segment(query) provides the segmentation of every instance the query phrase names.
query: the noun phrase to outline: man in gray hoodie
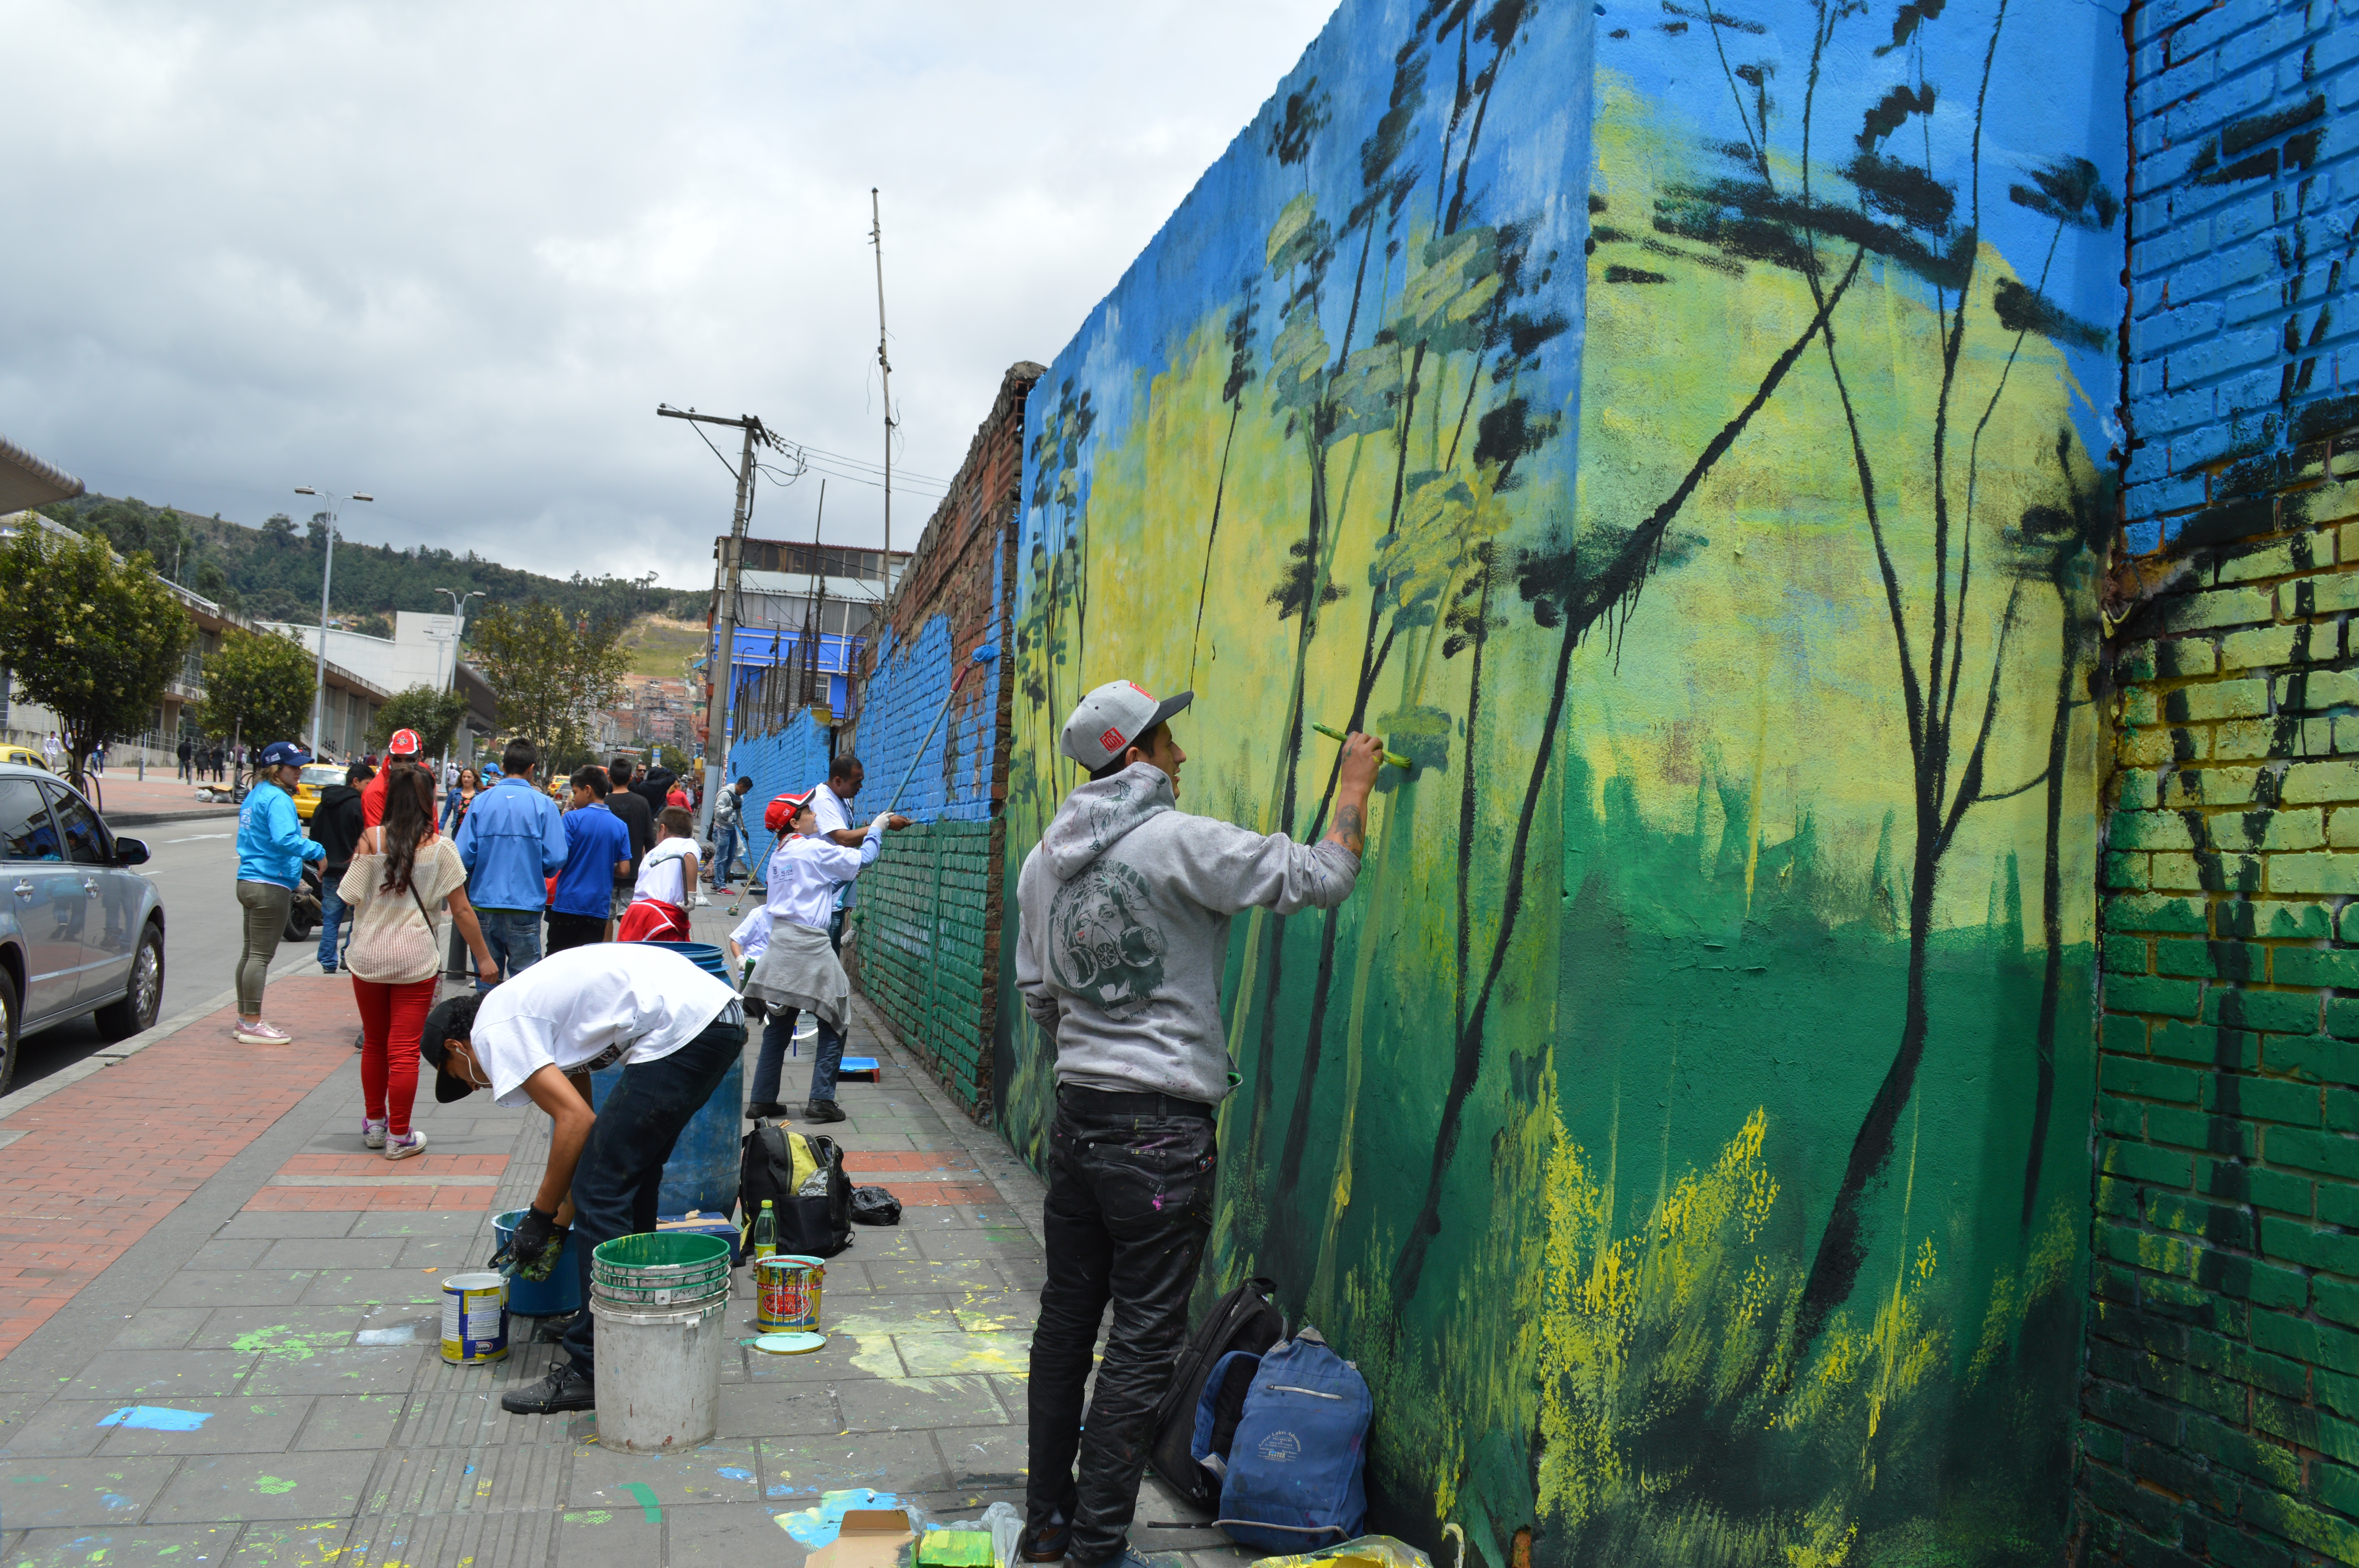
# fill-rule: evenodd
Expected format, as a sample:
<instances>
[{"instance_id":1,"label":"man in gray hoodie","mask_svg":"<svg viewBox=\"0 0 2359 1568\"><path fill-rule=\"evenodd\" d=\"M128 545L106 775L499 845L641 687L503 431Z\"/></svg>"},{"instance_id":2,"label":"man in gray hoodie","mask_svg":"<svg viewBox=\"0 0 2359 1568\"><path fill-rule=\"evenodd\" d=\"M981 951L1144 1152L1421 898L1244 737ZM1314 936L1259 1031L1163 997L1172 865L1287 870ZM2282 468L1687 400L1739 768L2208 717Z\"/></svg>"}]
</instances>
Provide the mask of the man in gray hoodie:
<instances>
[{"instance_id":1,"label":"man in gray hoodie","mask_svg":"<svg viewBox=\"0 0 2359 1568\"><path fill-rule=\"evenodd\" d=\"M1092 775L1069 795L1020 871L1016 976L1026 1007L1055 1051L1058 1105L1047 1152L1046 1275L1030 1359L1028 1518L1021 1554L1030 1563L1068 1560L1085 1568L1137 1557L1126 1545L1142 1469L1155 1434L1147 1428L1187 1333L1187 1305L1209 1229L1215 1178L1215 1107L1231 1090L1219 992L1234 914L1258 905L1284 914L1338 906L1353 890L1380 743L1356 733L1344 745L1330 832L1309 847L1175 809L1184 756L1167 722L1192 701L1192 692L1159 701L1130 681L1090 691L1065 723L1060 749ZM1098 1325L1110 1302L1114 1317L1084 1427L1082 1403Z\"/></svg>"}]
</instances>

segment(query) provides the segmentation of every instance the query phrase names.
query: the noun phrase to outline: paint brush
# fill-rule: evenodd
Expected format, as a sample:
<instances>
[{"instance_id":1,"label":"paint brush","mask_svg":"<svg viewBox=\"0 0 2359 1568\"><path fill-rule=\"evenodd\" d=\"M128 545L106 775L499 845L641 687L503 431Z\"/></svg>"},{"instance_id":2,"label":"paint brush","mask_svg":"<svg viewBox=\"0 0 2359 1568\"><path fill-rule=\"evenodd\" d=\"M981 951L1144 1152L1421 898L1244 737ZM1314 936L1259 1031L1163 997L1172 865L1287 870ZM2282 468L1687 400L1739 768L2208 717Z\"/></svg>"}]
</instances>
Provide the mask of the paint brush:
<instances>
[{"instance_id":1,"label":"paint brush","mask_svg":"<svg viewBox=\"0 0 2359 1568\"><path fill-rule=\"evenodd\" d=\"M1341 742L1348 739L1346 733L1328 726L1313 722L1311 728L1318 733ZM1411 767L1410 760L1388 750L1383 752L1383 760L1389 764L1406 770Z\"/></svg>"}]
</instances>

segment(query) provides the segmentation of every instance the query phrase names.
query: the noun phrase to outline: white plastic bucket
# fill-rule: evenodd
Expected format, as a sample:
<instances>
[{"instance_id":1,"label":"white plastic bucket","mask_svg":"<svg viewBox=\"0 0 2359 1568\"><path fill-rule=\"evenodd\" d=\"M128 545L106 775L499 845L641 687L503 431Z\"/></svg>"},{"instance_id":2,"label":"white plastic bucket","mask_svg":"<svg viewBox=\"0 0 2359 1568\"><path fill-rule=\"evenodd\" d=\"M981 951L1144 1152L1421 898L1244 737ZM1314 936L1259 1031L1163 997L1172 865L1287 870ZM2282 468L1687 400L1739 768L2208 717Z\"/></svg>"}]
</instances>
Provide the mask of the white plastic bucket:
<instances>
[{"instance_id":1,"label":"white plastic bucket","mask_svg":"<svg viewBox=\"0 0 2359 1568\"><path fill-rule=\"evenodd\" d=\"M499 1272L484 1271L446 1275L441 1282L440 1347L443 1359L451 1364L467 1366L486 1364L505 1358L509 1350L506 1277Z\"/></svg>"},{"instance_id":2,"label":"white plastic bucket","mask_svg":"<svg viewBox=\"0 0 2359 1568\"><path fill-rule=\"evenodd\" d=\"M634 1453L665 1452L701 1445L715 1436L723 1351L734 1339L726 1319L726 1290L701 1302L641 1309L614 1305L593 1293L589 1305L594 1321L598 1442L611 1450Z\"/></svg>"}]
</instances>

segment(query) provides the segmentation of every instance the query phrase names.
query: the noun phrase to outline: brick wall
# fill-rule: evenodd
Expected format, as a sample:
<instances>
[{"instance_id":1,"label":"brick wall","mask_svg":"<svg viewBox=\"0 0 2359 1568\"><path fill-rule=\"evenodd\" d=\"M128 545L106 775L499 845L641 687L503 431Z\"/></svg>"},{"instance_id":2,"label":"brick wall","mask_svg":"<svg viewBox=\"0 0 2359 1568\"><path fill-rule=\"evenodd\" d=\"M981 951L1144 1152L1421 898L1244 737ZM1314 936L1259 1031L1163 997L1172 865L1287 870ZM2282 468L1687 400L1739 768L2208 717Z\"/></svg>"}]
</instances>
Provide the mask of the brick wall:
<instances>
[{"instance_id":1,"label":"brick wall","mask_svg":"<svg viewBox=\"0 0 2359 1568\"><path fill-rule=\"evenodd\" d=\"M2352 308L2354 243L2359 242L2359 138L2348 118L2359 103L2359 0L2150 0L2130 11L2132 146L2129 271L2132 293L2125 368L2129 423L2124 509L2133 551L2247 536L2268 521L2271 495L2293 475L2297 450L2359 420L2359 314Z\"/></svg>"},{"instance_id":2,"label":"brick wall","mask_svg":"<svg viewBox=\"0 0 2359 1568\"><path fill-rule=\"evenodd\" d=\"M793 715L783 729L768 734L738 741L733 747L723 778L729 783L745 774L754 777L754 786L745 801L745 861L758 873L775 845L776 838L764 825L764 812L768 803L781 794L802 790L825 780L831 758L831 733L805 709Z\"/></svg>"},{"instance_id":3,"label":"brick wall","mask_svg":"<svg viewBox=\"0 0 2359 1568\"><path fill-rule=\"evenodd\" d=\"M923 532L890 604L863 653L861 711L837 742L859 756L867 774L859 806L872 813L891 805L927 827L893 835L880 861L863 875L854 922L862 988L973 1115L990 1108L990 1048L995 1019L999 924L997 881L978 868L995 849L1007 774L1010 687L1003 662L974 666L952 697L952 683L978 647L1006 644L1007 586L1013 567L1026 396L1043 367L1021 361L1011 367L948 492Z\"/></svg>"}]
</instances>

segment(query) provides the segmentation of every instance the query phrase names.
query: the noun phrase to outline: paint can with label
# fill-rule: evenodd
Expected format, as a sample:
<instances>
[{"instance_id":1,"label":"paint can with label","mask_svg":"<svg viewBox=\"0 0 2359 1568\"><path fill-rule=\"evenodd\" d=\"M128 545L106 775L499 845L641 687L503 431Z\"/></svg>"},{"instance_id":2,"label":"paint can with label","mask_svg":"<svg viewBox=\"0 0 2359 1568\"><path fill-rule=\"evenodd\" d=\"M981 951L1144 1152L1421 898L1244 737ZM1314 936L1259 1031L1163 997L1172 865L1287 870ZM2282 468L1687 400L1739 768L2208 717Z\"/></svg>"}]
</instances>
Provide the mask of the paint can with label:
<instances>
[{"instance_id":1,"label":"paint can with label","mask_svg":"<svg viewBox=\"0 0 2359 1568\"><path fill-rule=\"evenodd\" d=\"M486 1364L506 1358L509 1350L506 1277L495 1271L452 1274L442 1281L440 1336L442 1358L450 1364L467 1366Z\"/></svg>"},{"instance_id":2,"label":"paint can with label","mask_svg":"<svg viewBox=\"0 0 2359 1568\"><path fill-rule=\"evenodd\" d=\"M816 1328L820 1321L824 1268L823 1260L811 1256L780 1254L756 1260L756 1328L766 1333Z\"/></svg>"}]
</instances>

